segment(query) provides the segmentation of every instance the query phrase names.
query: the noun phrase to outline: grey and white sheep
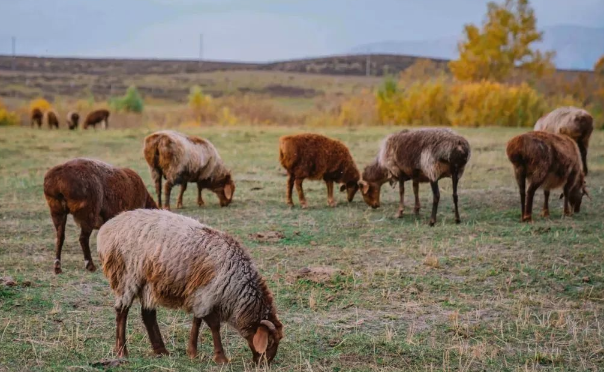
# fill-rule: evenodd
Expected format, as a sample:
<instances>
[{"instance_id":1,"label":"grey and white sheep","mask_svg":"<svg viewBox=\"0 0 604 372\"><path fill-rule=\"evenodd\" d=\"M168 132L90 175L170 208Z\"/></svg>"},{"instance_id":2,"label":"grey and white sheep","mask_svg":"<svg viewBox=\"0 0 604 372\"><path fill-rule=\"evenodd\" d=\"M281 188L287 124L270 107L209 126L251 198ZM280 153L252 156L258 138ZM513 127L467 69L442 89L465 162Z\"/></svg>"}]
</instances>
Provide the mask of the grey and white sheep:
<instances>
[{"instance_id":1,"label":"grey and white sheep","mask_svg":"<svg viewBox=\"0 0 604 372\"><path fill-rule=\"evenodd\" d=\"M379 207L379 197L381 186L388 181L393 182L398 181L400 193L400 205L397 217L401 217L403 212L404 182L408 180L413 181L416 204L415 211L419 212L419 203L418 190L420 182L430 182L433 194L433 206L430 221L431 227L435 224L438 205L440 197L438 180L445 177L451 177L453 185L453 197L455 208L455 218L456 224L460 222L457 191L458 181L462 176L471 154L470 146L467 140L449 129L431 128L430 129L404 130L387 136L383 142L376 160L366 168L359 183L365 202L374 208Z\"/></svg>"},{"instance_id":2,"label":"grey and white sheep","mask_svg":"<svg viewBox=\"0 0 604 372\"><path fill-rule=\"evenodd\" d=\"M144 141L144 156L148 164L155 185L158 198L158 204L161 208L161 179L165 177L164 194L165 198L164 209L170 209L170 195L172 187L177 184L181 185L180 191L177 202L177 208L181 208L183 195L189 182L197 183L198 191L198 206L204 205L201 193L204 188L212 190L218 197L221 206L228 206L232 200L235 189L235 185L232 179L230 171L226 168L218 152L212 143L199 137L190 136L174 131L166 130L156 132L146 137Z\"/></svg>"},{"instance_id":3,"label":"grey and white sheep","mask_svg":"<svg viewBox=\"0 0 604 372\"><path fill-rule=\"evenodd\" d=\"M579 108L568 106L570 107L561 107L540 118L536 123L534 129L537 131L544 131L556 134L566 135L572 139L577 143L580 153L584 174L588 175L587 156L587 152L591 135L593 131L593 118L587 111Z\"/></svg>"},{"instance_id":4,"label":"grey and white sheep","mask_svg":"<svg viewBox=\"0 0 604 372\"><path fill-rule=\"evenodd\" d=\"M123 213L104 224L98 233L97 245L104 272L116 297L115 307L117 328L115 350L118 356L127 356L125 332L128 312L135 298L140 298L143 319L155 354L167 354L156 319L156 308L160 306L177 309L182 309L194 315L187 352L190 357L196 356L199 327L203 318L211 330L214 343L214 360L218 363L228 362L221 343L220 332L221 322L227 322L247 340L256 363L264 354L269 362L276 356L279 342L283 336L281 323L277 317L272 295L247 252L237 241L228 235L201 224L193 219L161 210L153 211L140 209Z\"/></svg>"}]
</instances>

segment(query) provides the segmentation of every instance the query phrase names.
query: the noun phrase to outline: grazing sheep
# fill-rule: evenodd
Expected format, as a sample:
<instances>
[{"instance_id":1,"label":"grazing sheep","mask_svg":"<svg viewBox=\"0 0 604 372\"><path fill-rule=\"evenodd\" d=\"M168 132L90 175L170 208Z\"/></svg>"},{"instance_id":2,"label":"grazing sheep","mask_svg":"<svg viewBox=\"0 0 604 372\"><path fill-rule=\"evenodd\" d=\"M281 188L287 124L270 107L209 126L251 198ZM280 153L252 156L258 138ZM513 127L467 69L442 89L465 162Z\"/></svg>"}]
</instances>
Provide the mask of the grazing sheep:
<instances>
[{"instance_id":1,"label":"grazing sheep","mask_svg":"<svg viewBox=\"0 0 604 372\"><path fill-rule=\"evenodd\" d=\"M467 140L448 129L433 128L408 131L404 130L386 137L382 144L377 158L372 165L366 168L362 179L359 183L365 202L374 208L379 207L379 197L381 185L388 180L399 182L400 205L397 216L401 217L403 212L404 182L412 179L415 197L415 212L419 212L419 182L430 182L433 194L433 205L429 226L435 225L440 194L438 184L438 180L445 177L451 177L453 186L453 198L455 209L455 222L460 224L457 189L459 179L461 178L471 154L470 146Z\"/></svg>"},{"instance_id":2,"label":"grazing sheep","mask_svg":"<svg viewBox=\"0 0 604 372\"><path fill-rule=\"evenodd\" d=\"M176 309L183 309L194 316L186 353L192 358L196 356L199 331L202 319L211 329L214 346L214 362L228 363L221 343L220 328L222 322L227 322L247 341L256 364L264 355L269 363L276 355L283 327L277 317L272 295L247 252L237 241L228 235L201 224L193 219L165 211L136 210L123 213L106 223L100 230L97 237L97 247L104 272L116 297L115 307L117 328L115 350L119 357L128 355L126 344L126 323L129 310L135 298L140 300L143 319L155 354L168 354L163 341L156 318L156 308L161 306Z\"/></svg>"},{"instance_id":3,"label":"grazing sheep","mask_svg":"<svg viewBox=\"0 0 604 372\"><path fill-rule=\"evenodd\" d=\"M582 164L585 175L588 175L587 157L587 153L590 137L593 131L593 118L588 112L582 109L574 107L561 107L540 118L536 123L534 129L537 131L544 131L556 134L566 135L573 139L577 144L581 155Z\"/></svg>"},{"instance_id":4,"label":"grazing sheep","mask_svg":"<svg viewBox=\"0 0 604 372\"><path fill-rule=\"evenodd\" d=\"M347 191L347 200L351 203L358 189L358 182L360 178L360 174L348 149L342 142L317 134L306 133L297 135L284 136L280 138L279 147L279 161L288 174L287 187L287 204L293 207L292 192L295 183L298 195L302 208L307 208L307 203L302 186L303 180L307 178L314 180L324 180L327 186L328 205L332 207L336 206L333 195L333 188L334 182L342 184L340 192Z\"/></svg>"},{"instance_id":5,"label":"grazing sheep","mask_svg":"<svg viewBox=\"0 0 604 372\"><path fill-rule=\"evenodd\" d=\"M91 257L89 243L89 237L94 229L98 229L107 221L123 211L139 208L158 208L149 194L141 178L131 169L114 167L106 163L96 160L81 158L77 158L51 168L44 177L44 193L57 234L56 243L56 256L54 268L56 274L61 273L61 252L65 235L65 228L68 214L72 214L75 222L81 229L79 241L84 254L86 270L92 271L96 269Z\"/></svg>"},{"instance_id":6,"label":"grazing sheep","mask_svg":"<svg viewBox=\"0 0 604 372\"><path fill-rule=\"evenodd\" d=\"M110 115L109 111L105 109L100 109L91 112L87 115L85 119L83 124L83 128L86 129L90 126L96 129L96 124L100 124L103 129L108 129L108 119Z\"/></svg>"},{"instance_id":7,"label":"grazing sheep","mask_svg":"<svg viewBox=\"0 0 604 372\"><path fill-rule=\"evenodd\" d=\"M532 209L534 195L537 189L543 188L545 197L542 216L549 217L549 197L551 189L562 187L564 200L564 215L572 215L571 209L579 213L583 195L588 195L582 168L581 155L577 144L568 136L552 134L547 132L536 131L526 133L513 138L508 142L506 151L508 158L513 165L516 179L519 187L521 202L521 221L527 222L532 220ZM528 191L524 191L527 178L529 182Z\"/></svg>"},{"instance_id":8,"label":"grazing sheep","mask_svg":"<svg viewBox=\"0 0 604 372\"><path fill-rule=\"evenodd\" d=\"M189 182L197 183L198 193L198 205L203 207L202 189L209 189L217 195L221 207L227 206L231 203L235 189L235 185L232 179L230 171L226 168L216 148L207 140L194 136L190 136L174 131L167 130L155 132L144 139L144 156L148 164L155 185L158 198L158 205L162 207L161 192L161 180L163 176L166 181L164 188L165 201L163 205L165 209L170 209L170 198L171 190L174 185L180 184L181 187L177 202L177 208L183 208L183 195Z\"/></svg>"},{"instance_id":9,"label":"grazing sheep","mask_svg":"<svg viewBox=\"0 0 604 372\"><path fill-rule=\"evenodd\" d=\"M44 114L43 113L39 108L33 108L31 112L31 127L34 127L35 124L37 124L38 128L41 128Z\"/></svg>"},{"instance_id":10,"label":"grazing sheep","mask_svg":"<svg viewBox=\"0 0 604 372\"><path fill-rule=\"evenodd\" d=\"M57 130L59 127L59 123L57 114L53 111L48 111L45 113L46 117L46 121L49 127L49 129L52 129L54 126Z\"/></svg>"},{"instance_id":11,"label":"grazing sheep","mask_svg":"<svg viewBox=\"0 0 604 372\"><path fill-rule=\"evenodd\" d=\"M79 114L76 112L75 112L72 111L67 114L67 121L68 127L70 130L74 130L77 129L79 122Z\"/></svg>"}]
</instances>

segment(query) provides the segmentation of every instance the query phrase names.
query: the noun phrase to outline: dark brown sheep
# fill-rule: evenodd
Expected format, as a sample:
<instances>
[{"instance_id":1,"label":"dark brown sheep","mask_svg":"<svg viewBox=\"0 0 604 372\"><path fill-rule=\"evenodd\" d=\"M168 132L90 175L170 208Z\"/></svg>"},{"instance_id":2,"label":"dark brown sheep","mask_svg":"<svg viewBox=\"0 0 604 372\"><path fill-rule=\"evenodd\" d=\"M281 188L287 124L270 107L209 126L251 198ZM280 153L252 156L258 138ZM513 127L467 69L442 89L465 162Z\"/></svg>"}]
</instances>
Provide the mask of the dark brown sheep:
<instances>
[{"instance_id":1,"label":"dark brown sheep","mask_svg":"<svg viewBox=\"0 0 604 372\"><path fill-rule=\"evenodd\" d=\"M587 111L574 107L561 107L540 118L535 125L535 130L540 131L544 131L556 134L566 135L571 138L577 143L581 156L582 164L585 175L588 175L587 156L587 152L591 135L593 131L593 118Z\"/></svg>"},{"instance_id":2,"label":"dark brown sheep","mask_svg":"<svg viewBox=\"0 0 604 372\"><path fill-rule=\"evenodd\" d=\"M86 269L90 271L96 271L90 252L89 237L94 229L98 229L108 220L122 212L139 208L156 209L156 204L148 192L141 178L133 170L126 168L117 168L97 160L77 158L51 168L46 174L44 180L44 193L57 234L56 241L56 256L54 268L56 274L61 273L61 252L65 235L65 228L68 214L72 214L74 220L81 230L79 241L84 255Z\"/></svg>"},{"instance_id":3,"label":"dark brown sheep","mask_svg":"<svg viewBox=\"0 0 604 372\"><path fill-rule=\"evenodd\" d=\"M360 174L348 149L342 142L317 134L306 133L297 135L284 136L280 138L279 149L279 159L281 164L286 170L288 174L287 187L287 204L293 207L292 192L295 184L302 208L307 208L307 203L302 186L303 180L307 178L313 180L324 180L327 186L328 205L333 207L336 205L333 195L333 182L342 184L340 191L347 191L348 202L352 201L359 187L358 182L360 178Z\"/></svg>"},{"instance_id":4,"label":"dark brown sheep","mask_svg":"<svg viewBox=\"0 0 604 372\"><path fill-rule=\"evenodd\" d=\"M453 198L455 210L455 222L460 224L457 189L458 183L464 172L465 167L471 156L471 150L468 141L449 129L430 128L409 131L404 130L388 136L383 142L376 160L364 170L363 177L359 183L365 202L373 208L379 207L379 198L381 186L388 181L392 183L398 181L399 187L400 202L397 217L402 217L404 206L404 182L412 179L415 198L415 212L419 213L419 183L430 182L433 194L433 205L429 225L434 226L440 197L438 182L441 178L451 177L453 187Z\"/></svg>"},{"instance_id":5,"label":"dark brown sheep","mask_svg":"<svg viewBox=\"0 0 604 372\"><path fill-rule=\"evenodd\" d=\"M57 129L59 128L59 123L57 115L54 111L47 111L46 114L46 120L50 130L51 129L54 128L53 127Z\"/></svg>"},{"instance_id":6,"label":"dark brown sheep","mask_svg":"<svg viewBox=\"0 0 604 372\"><path fill-rule=\"evenodd\" d=\"M230 172L225 166L218 152L211 142L199 137L189 136L175 131L167 130L154 133L145 138L143 153L148 165L155 184L159 206L162 207L161 190L161 179L165 177L164 193L165 199L163 205L165 209L170 209L170 198L171 190L174 185L180 184L181 187L177 202L177 208L183 208L183 195L189 182L196 183L198 188L198 206L205 205L201 194L203 189L209 189L217 195L221 207L227 206L231 203L235 190L235 186Z\"/></svg>"},{"instance_id":7,"label":"dark brown sheep","mask_svg":"<svg viewBox=\"0 0 604 372\"><path fill-rule=\"evenodd\" d=\"M67 119L68 128L71 130L76 130L79 124L79 114L76 112L72 112L74 111L70 112L69 112L66 119Z\"/></svg>"},{"instance_id":8,"label":"dark brown sheep","mask_svg":"<svg viewBox=\"0 0 604 372\"><path fill-rule=\"evenodd\" d=\"M110 115L109 111L105 109L100 109L90 112L86 117L83 124L83 128L86 129L90 126L96 129L96 125L100 123L103 129L108 129L108 119Z\"/></svg>"},{"instance_id":9,"label":"dark brown sheep","mask_svg":"<svg viewBox=\"0 0 604 372\"><path fill-rule=\"evenodd\" d=\"M525 133L513 138L508 142L506 151L508 158L513 165L516 179L519 188L521 203L521 221L527 222L532 220L532 209L534 195L537 189L543 188L545 197L542 216L549 217L549 200L550 190L561 187L563 188L564 208L564 215L572 215L573 211L579 213L583 195L588 195L585 183L585 178L582 168L581 155L577 145L570 137L539 131ZM526 192L526 182L527 178L530 182Z\"/></svg>"},{"instance_id":10,"label":"dark brown sheep","mask_svg":"<svg viewBox=\"0 0 604 372\"><path fill-rule=\"evenodd\" d=\"M38 128L41 128L44 114L43 113L39 108L34 108L31 112L31 127L34 127L35 124L37 124Z\"/></svg>"}]
</instances>

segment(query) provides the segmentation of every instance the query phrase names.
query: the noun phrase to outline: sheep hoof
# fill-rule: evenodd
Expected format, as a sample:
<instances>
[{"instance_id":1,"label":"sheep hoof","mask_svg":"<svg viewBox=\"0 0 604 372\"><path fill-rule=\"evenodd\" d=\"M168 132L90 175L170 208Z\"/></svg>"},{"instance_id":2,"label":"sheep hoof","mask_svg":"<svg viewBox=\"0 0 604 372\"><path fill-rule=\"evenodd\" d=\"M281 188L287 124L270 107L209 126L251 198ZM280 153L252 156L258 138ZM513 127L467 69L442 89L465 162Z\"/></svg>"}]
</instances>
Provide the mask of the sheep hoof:
<instances>
[{"instance_id":1,"label":"sheep hoof","mask_svg":"<svg viewBox=\"0 0 604 372\"><path fill-rule=\"evenodd\" d=\"M183 204L181 203L177 203L176 209L177 208L178 209L182 209L183 208Z\"/></svg>"},{"instance_id":2,"label":"sheep hoof","mask_svg":"<svg viewBox=\"0 0 604 372\"><path fill-rule=\"evenodd\" d=\"M164 355L166 356L170 355L166 348L164 347L165 348L161 348L154 350L153 351L156 356L160 356Z\"/></svg>"},{"instance_id":3,"label":"sheep hoof","mask_svg":"<svg viewBox=\"0 0 604 372\"><path fill-rule=\"evenodd\" d=\"M85 267L86 269L87 270L91 272L95 272L96 271L96 267L92 262L88 262Z\"/></svg>"},{"instance_id":4,"label":"sheep hoof","mask_svg":"<svg viewBox=\"0 0 604 372\"><path fill-rule=\"evenodd\" d=\"M550 216L550 214L548 210L543 210L541 214L541 216L545 218L549 218Z\"/></svg>"},{"instance_id":5,"label":"sheep hoof","mask_svg":"<svg viewBox=\"0 0 604 372\"><path fill-rule=\"evenodd\" d=\"M525 222L530 223L532 222L532 216L528 215L527 216L523 216L521 220L521 222Z\"/></svg>"},{"instance_id":6,"label":"sheep hoof","mask_svg":"<svg viewBox=\"0 0 604 372\"><path fill-rule=\"evenodd\" d=\"M307 209L308 207L309 206L305 203L301 203L301 208L303 209Z\"/></svg>"},{"instance_id":7,"label":"sheep hoof","mask_svg":"<svg viewBox=\"0 0 604 372\"><path fill-rule=\"evenodd\" d=\"M435 225L436 221L432 220L429 221L429 226L432 227Z\"/></svg>"},{"instance_id":8,"label":"sheep hoof","mask_svg":"<svg viewBox=\"0 0 604 372\"><path fill-rule=\"evenodd\" d=\"M200 202L197 203L199 207L202 207L206 204L203 202L204 201Z\"/></svg>"},{"instance_id":9,"label":"sheep hoof","mask_svg":"<svg viewBox=\"0 0 604 372\"><path fill-rule=\"evenodd\" d=\"M228 364L230 360L223 355L215 355L213 359L217 364Z\"/></svg>"},{"instance_id":10,"label":"sheep hoof","mask_svg":"<svg viewBox=\"0 0 604 372\"><path fill-rule=\"evenodd\" d=\"M395 218L403 218L403 210L399 210L395 215Z\"/></svg>"},{"instance_id":11,"label":"sheep hoof","mask_svg":"<svg viewBox=\"0 0 604 372\"><path fill-rule=\"evenodd\" d=\"M164 205L163 209L168 211L172 210L171 209L169 205Z\"/></svg>"},{"instance_id":12,"label":"sheep hoof","mask_svg":"<svg viewBox=\"0 0 604 372\"><path fill-rule=\"evenodd\" d=\"M197 350L192 348L188 348L187 350L187 354L190 359L195 359L197 356Z\"/></svg>"},{"instance_id":13,"label":"sheep hoof","mask_svg":"<svg viewBox=\"0 0 604 372\"><path fill-rule=\"evenodd\" d=\"M60 264L59 266L55 266L54 269L55 274L61 274L62 272L62 268L61 270Z\"/></svg>"},{"instance_id":14,"label":"sheep hoof","mask_svg":"<svg viewBox=\"0 0 604 372\"><path fill-rule=\"evenodd\" d=\"M461 220L459 219L455 219L455 223L458 224L462 223L461 222Z\"/></svg>"},{"instance_id":15,"label":"sheep hoof","mask_svg":"<svg viewBox=\"0 0 604 372\"><path fill-rule=\"evenodd\" d=\"M335 201L328 201L328 206L331 207L336 207L336 205L337 205Z\"/></svg>"},{"instance_id":16,"label":"sheep hoof","mask_svg":"<svg viewBox=\"0 0 604 372\"><path fill-rule=\"evenodd\" d=\"M128 352L125 346L122 348L119 349L121 350L114 350L116 354L117 358L127 358L128 356Z\"/></svg>"}]
</instances>

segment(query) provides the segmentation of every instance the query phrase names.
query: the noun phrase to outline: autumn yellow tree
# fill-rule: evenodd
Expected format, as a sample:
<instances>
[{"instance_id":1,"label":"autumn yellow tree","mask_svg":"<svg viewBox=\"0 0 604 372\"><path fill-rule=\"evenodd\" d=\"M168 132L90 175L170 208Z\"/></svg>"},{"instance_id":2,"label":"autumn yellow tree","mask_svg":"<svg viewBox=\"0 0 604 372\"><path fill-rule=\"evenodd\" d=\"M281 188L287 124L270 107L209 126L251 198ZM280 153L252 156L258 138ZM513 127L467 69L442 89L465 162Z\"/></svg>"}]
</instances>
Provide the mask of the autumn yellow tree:
<instances>
[{"instance_id":1,"label":"autumn yellow tree","mask_svg":"<svg viewBox=\"0 0 604 372\"><path fill-rule=\"evenodd\" d=\"M553 52L543 53L533 47L534 43L542 40L543 33L536 30L536 18L528 0L507 0L502 4L489 2L486 18L481 28L471 24L466 25L464 29L464 39L458 44L459 59L449 63L450 69L456 79L463 81L476 81L485 80L502 81L509 77L515 68L519 69L533 76L539 77L553 70L552 60L554 56Z\"/></svg>"},{"instance_id":2,"label":"autumn yellow tree","mask_svg":"<svg viewBox=\"0 0 604 372\"><path fill-rule=\"evenodd\" d=\"M594 72L596 76L597 86L596 97L604 110L604 56L601 56L594 66Z\"/></svg>"}]
</instances>

